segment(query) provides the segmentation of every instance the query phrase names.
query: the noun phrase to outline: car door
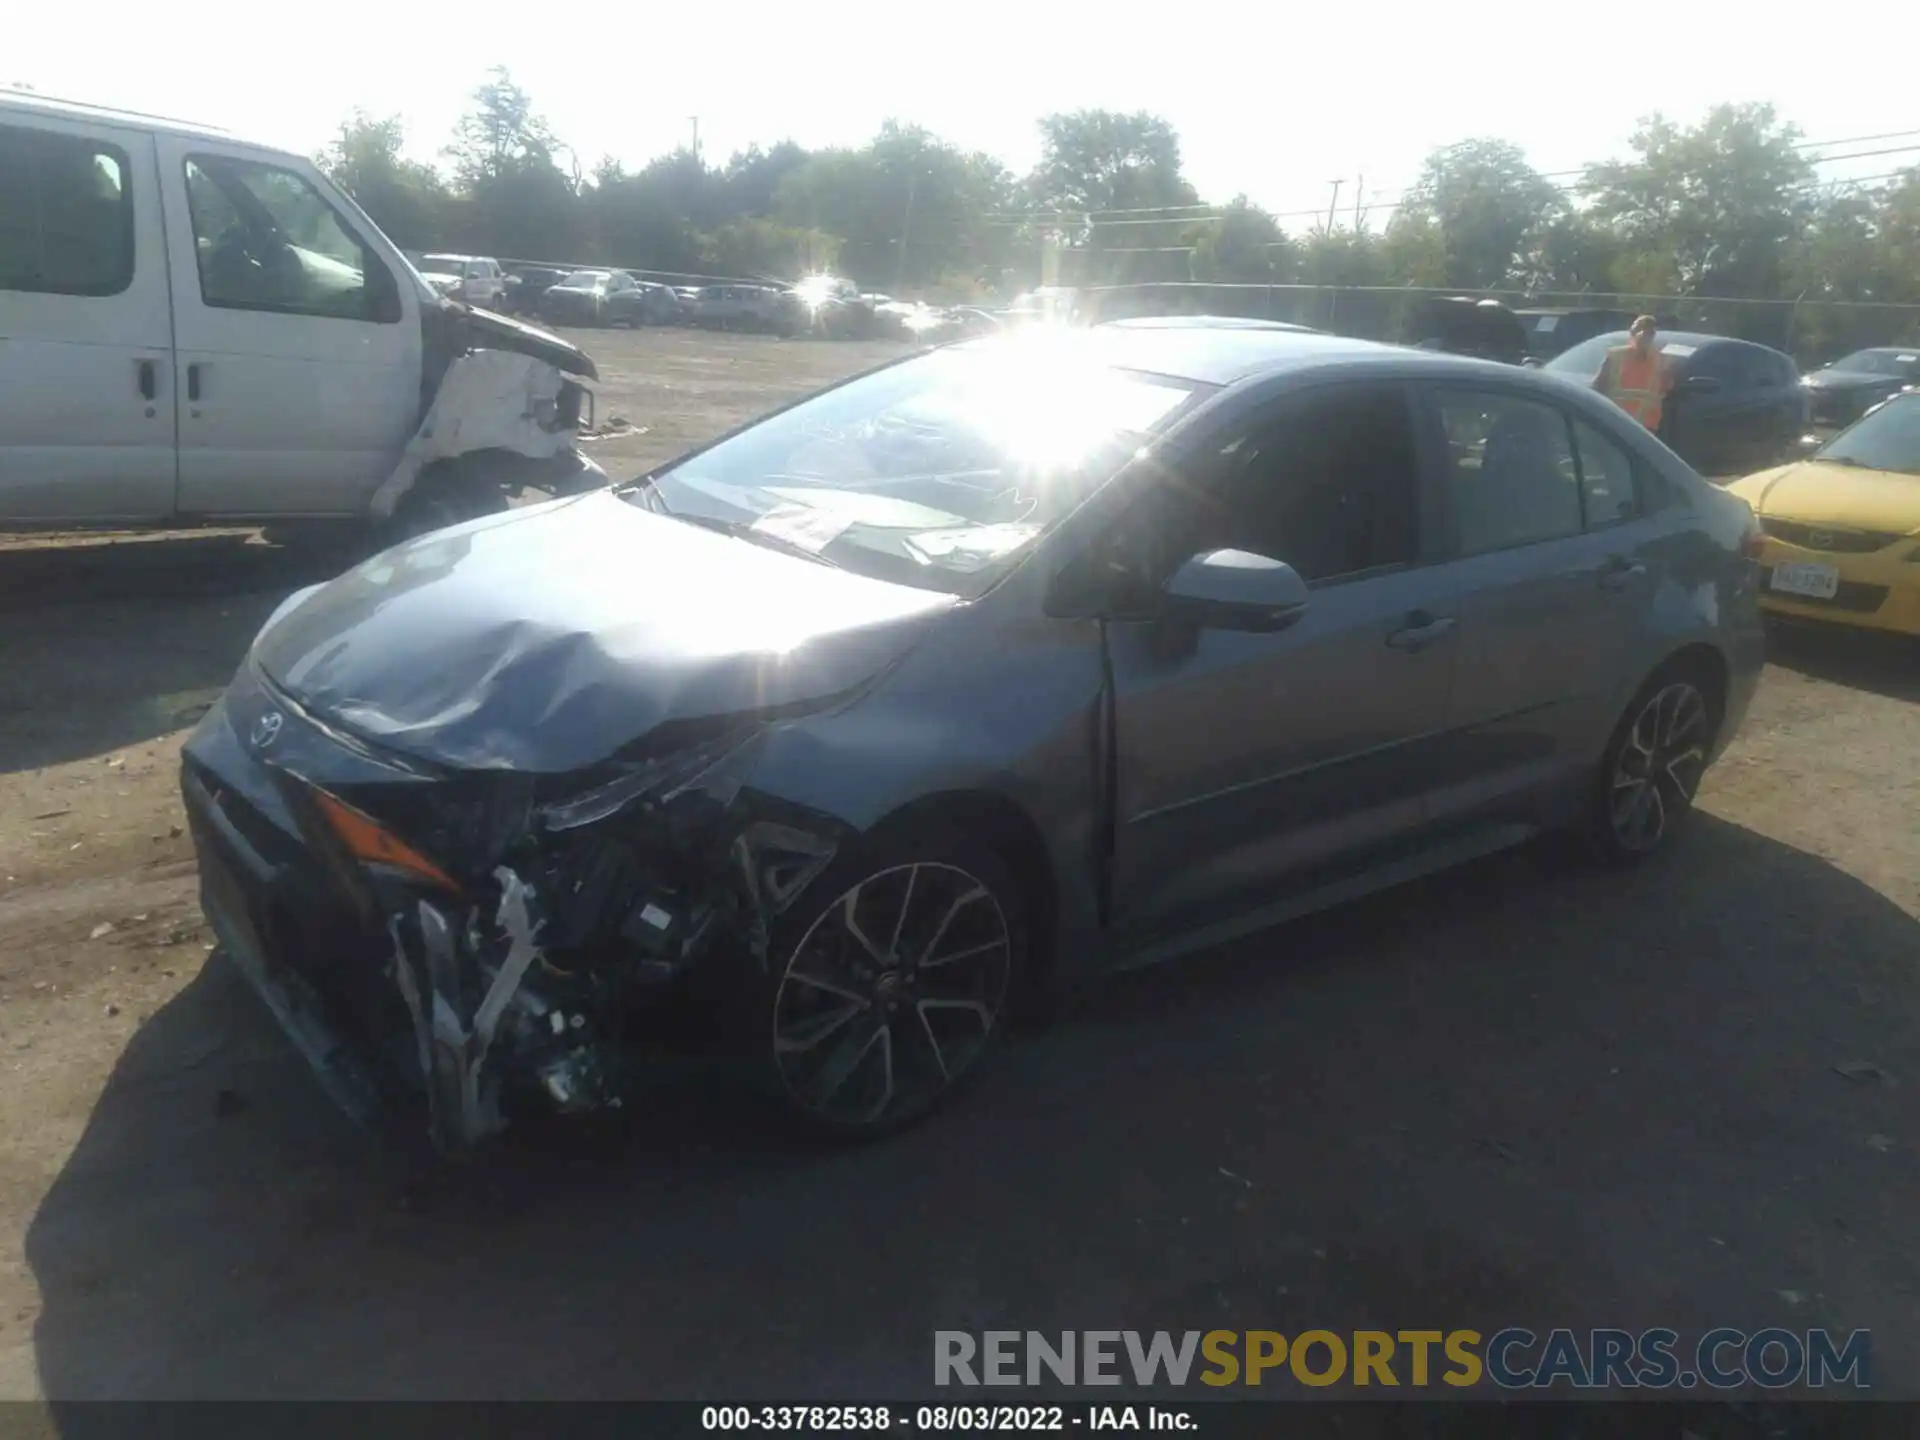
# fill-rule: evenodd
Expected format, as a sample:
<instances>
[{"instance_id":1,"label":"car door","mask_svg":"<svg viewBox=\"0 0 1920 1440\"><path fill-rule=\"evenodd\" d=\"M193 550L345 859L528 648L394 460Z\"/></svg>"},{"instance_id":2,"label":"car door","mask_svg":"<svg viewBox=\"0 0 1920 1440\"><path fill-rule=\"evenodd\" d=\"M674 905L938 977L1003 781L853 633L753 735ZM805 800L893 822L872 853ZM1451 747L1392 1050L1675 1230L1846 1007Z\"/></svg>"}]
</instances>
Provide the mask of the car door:
<instances>
[{"instance_id":1,"label":"car door","mask_svg":"<svg viewBox=\"0 0 1920 1440\"><path fill-rule=\"evenodd\" d=\"M214 516L357 514L387 475L417 424L421 400L420 298L385 259L368 222L314 172L288 159L190 137L161 136L158 144L172 272L179 364L180 510Z\"/></svg>"},{"instance_id":2,"label":"car door","mask_svg":"<svg viewBox=\"0 0 1920 1440\"><path fill-rule=\"evenodd\" d=\"M0 521L155 521L172 513L176 482L173 343L161 210L150 135L136 130L35 113L0 123Z\"/></svg>"},{"instance_id":3,"label":"car door","mask_svg":"<svg viewBox=\"0 0 1920 1440\"><path fill-rule=\"evenodd\" d=\"M1723 342L1694 347L1680 343L1662 347L1665 354L1676 363L1676 384L1666 403L1661 437L1701 473L1715 474L1736 462L1763 402L1749 370L1740 363L1737 346Z\"/></svg>"},{"instance_id":4,"label":"car door","mask_svg":"<svg viewBox=\"0 0 1920 1440\"><path fill-rule=\"evenodd\" d=\"M1432 820L1443 827L1490 820L1530 821L1585 772L1598 729L1610 728L1621 675L1637 658L1636 638L1644 633L1661 565L1639 462L1599 425L1540 394L1477 381L1428 383L1423 389L1429 454L1439 469L1443 562L1433 567L1436 605L1458 616L1459 632L1445 747L1436 767L1447 777L1432 797Z\"/></svg>"},{"instance_id":5,"label":"car door","mask_svg":"<svg viewBox=\"0 0 1920 1440\"><path fill-rule=\"evenodd\" d=\"M1291 563L1309 583L1310 602L1295 622L1272 634L1211 629L1151 614L1108 622L1115 750L1115 916L1145 941L1256 903L1285 883L1359 860L1419 826L1448 701L1456 635L1426 560L1420 477L1408 392L1399 384L1346 384L1265 405L1209 440L1125 522L1153 560L1132 562L1162 578L1194 553L1219 547L1248 550Z\"/></svg>"}]
</instances>

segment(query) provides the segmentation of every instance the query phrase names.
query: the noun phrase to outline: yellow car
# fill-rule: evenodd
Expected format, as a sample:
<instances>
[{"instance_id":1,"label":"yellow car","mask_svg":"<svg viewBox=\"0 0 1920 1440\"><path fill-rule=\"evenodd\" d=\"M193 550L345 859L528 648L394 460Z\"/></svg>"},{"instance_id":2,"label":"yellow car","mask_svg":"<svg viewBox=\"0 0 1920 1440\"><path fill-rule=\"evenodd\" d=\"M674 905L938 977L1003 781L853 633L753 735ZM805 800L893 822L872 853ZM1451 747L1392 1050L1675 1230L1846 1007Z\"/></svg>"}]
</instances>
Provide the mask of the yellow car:
<instances>
[{"instance_id":1,"label":"yellow car","mask_svg":"<svg viewBox=\"0 0 1920 1440\"><path fill-rule=\"evenodd\" d=\"M1762 607L1778 614L1920 636L1920 392L1906 391L1880 404L1804 460L1749 476L1726 487L1749 503L1764 530Z\"/></svg>"}]
</instances>

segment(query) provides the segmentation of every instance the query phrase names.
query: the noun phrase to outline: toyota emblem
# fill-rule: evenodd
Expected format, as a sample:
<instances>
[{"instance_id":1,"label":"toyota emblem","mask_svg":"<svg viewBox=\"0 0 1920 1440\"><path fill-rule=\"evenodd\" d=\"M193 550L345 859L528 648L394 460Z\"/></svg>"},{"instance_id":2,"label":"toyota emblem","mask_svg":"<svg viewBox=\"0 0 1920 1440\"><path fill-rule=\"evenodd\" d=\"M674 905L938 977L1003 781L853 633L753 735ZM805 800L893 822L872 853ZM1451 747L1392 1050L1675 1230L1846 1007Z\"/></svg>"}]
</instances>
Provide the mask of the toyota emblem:
<instances>
[{"instance_id":1,"label":"toyota emblem","mask_svg":"<svg viewBox=\"0 0 1920 1440\"><path fill-rule=\"evenodd\" d=\"M1830 549L1835 539L1833 532L1819 529L1809 529L1807 537L1808 543L1811 548L1823 550Z\"/></svg>"},{"instance_id":2,"label":"toyota emblem","mask_svg":"<svg viewBox=\"0 0 1920 1440\"><path fill-rule=\"evenodd\" d=\"M255 723L250 734L251 743L255 749L265 749L272 745L278 736L284 724L284 716L277 710L266 711Z\"/></svg>"}]
</instances>

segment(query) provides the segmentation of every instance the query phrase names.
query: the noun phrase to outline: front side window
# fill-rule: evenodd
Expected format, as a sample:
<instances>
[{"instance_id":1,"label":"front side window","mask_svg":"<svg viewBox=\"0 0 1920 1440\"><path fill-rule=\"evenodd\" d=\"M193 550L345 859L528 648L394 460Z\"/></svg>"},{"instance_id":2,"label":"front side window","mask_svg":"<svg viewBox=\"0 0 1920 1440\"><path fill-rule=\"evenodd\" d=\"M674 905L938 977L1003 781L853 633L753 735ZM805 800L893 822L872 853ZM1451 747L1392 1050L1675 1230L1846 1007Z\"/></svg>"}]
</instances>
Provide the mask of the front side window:
<instances>
[{"instance_id":1,"label":"front side window","mask_svg":"<svg viewBox=\"0 0 1920 1440\"><path fill-rule=\"evenodd\" d=\"M1920 382L1920 349L1906 351L1871 349L1858 352L1833 362L1830 368L1836 371L1869 374Z\"/></svg>"},{"instance_id":2,"label":"front side window","mask_svg":"<svg viewBox=\"0 0 1920 1440\"><path fill-rule=\"evenodd\" d=\"M1514 394L1448 389L1437 392L1436 406L1445 440L1448 504L1457 555L1470 556L1579 534L1582 527L1581 481L1567 418L1555 407Z\"/></svg>"},{"instance_id":3,"label":"front side window","mask_svg":"<svg viewBox=\"0 0 1920 1440\"><path fill-rule=\"evenodd\" d=\"M981 594L1040 537L1108 479L1199 390L1189 383L1102 367L1073 337L1022 337L1015 341L938 351L876 371L806 400L660 472L629 497L691 522L728 530L773 548L796 549L878 578L964 595Z\"/></svg>"},{"instance_id":4,"label":"front side window","mask_svg":"<svg viewBox=\"0 0 1920 1440\"><path fill-rule=\"evenodd\" d=\"M0 290L100 297L120 294L132 283L135 259L131 180L127 154L118 147L84 137L10 126L0 127Z\"/></svg>"},{"instance_id":5,"label":"front side window","mask_svg":"<svg viewBox=\"0 0 1920 1440\"><path fill-rule=\"evenodd\" d=\"M1174 564L1209 548L1236 548L1288 563L1310 584L1323 583L1414 562L1419 550L1419 491L1417 449L1405 391L1396 383L1342 386L1282 401L1273 416L1226 444L1202 470L1205 477L1191 499L1191 519L1175 522Z\"/></svg>"},{"instance_id":6,"label":"front side window","mask_svg":"<svg viewBox=\"0 0 1920 1440\"><path fill-rule=\"evenodd\" d=\"M212 307L391 323L401 318L397 287L382 262L303 177L288 169L230 157L199 155L185 161L185 178L203 302Z\"/></svg>"}]
</instances>

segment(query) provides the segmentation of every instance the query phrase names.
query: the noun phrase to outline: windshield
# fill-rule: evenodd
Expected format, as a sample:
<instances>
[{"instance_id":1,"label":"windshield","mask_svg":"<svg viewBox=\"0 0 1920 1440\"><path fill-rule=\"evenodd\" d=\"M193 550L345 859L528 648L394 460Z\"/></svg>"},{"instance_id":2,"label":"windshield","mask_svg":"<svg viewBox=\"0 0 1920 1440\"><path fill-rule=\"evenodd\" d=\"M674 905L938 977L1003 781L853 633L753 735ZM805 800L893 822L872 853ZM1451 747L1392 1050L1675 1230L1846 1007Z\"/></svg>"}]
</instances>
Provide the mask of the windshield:
<instances>
[{"instance_id":1,"label":"windshield","mask_svg":"<svg viewBox=\"0 0 1920 1440\"><path fill-rule=\"evenodd\" d=\"M1860 351L1833 362L1828 368L1837 371L1862 373L1907 379L1920 379L1920 350L1905 352L1881 349Z\"/></svg>"},{"instance_id":2,"label":"windshield","mask_svg":"<svg viewBox=\"0 0 1920 1440\"><path fill-rule=\"evenodd\" d=\"M663 508L690 519L737 526L782 548L799 547L837 564L884 579L969 596L984 592L1026 548L1107 479L1196 392L1192 384L1097 366L1066 341L1026 341L941 350L861 377L782 412L652 477Z\"/></svg>"},{"instance_id":3,"label":"windshield","mask_svg":"<svg viewBox=\"0 0 1920 1440\"><path fill-rule=\"evenodd\" d=\"M1920 474L1920 394L1899 396L1868 414L1815 453L1814 460L1907 474Z\"/></svg>"},{"instance_id":4,"label":"windshield","mask_svg":"<svg viewBox=\"0 0 1920 1440\"><path fill-rule=\"evenodd\" d=\"M1594 337L1573 346L1546 362L1541 368L1549 372L1590 380L1598 375L1609 349L1627 342L1627 332L1617 331Z\"/></svg>"},{"instance_id":5,"label":"windshield","mask_svg":"<svg viewBox=\"0 0 1920 1440\"><path fill-rule=\"evenodd\" d=\"M561 288L593 289L604 285L610 277L604 272L582 270L570 273L561 283Z\"/></svg>"}]
</instances>

